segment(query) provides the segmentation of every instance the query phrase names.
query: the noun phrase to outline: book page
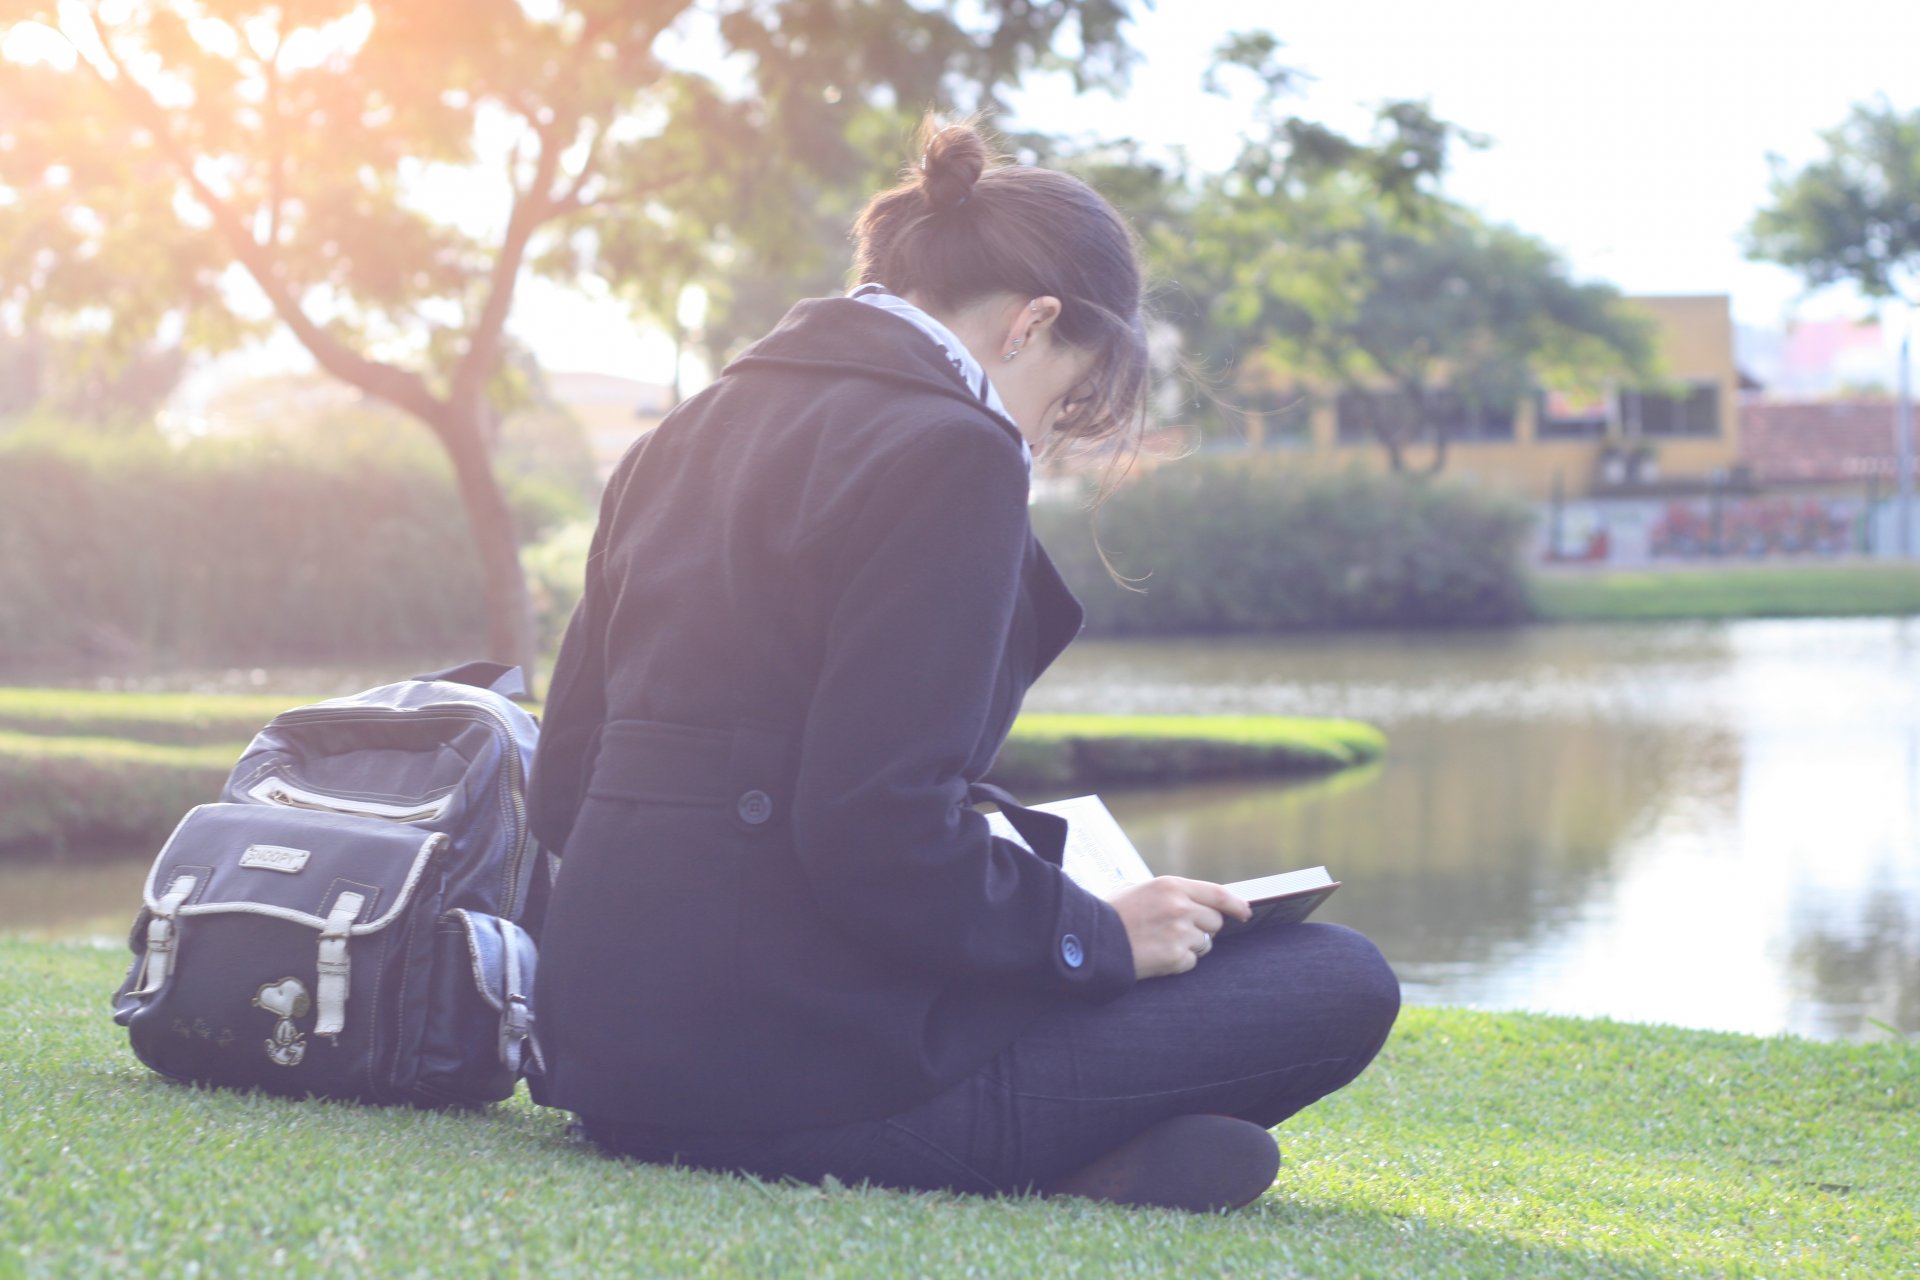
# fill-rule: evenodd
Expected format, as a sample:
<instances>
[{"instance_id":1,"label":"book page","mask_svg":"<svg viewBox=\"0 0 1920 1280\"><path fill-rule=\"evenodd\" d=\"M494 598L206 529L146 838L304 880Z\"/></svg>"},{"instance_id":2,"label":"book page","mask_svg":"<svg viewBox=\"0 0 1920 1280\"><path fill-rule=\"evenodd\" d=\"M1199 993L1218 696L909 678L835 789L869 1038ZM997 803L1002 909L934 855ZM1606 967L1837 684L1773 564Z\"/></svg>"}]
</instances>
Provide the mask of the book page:
<instances>
[{"instance_id":1,"label":"book page","mask_svg":"<svg viewBox=\"0 0 1920 1280\"><path fill-rule=\"evenodd\" d=\"M1154 874L1099 797L1088 795L1029 807L1067 819L1068 827L1063 853L1063 871L1080 886L1103 898L1129 885L1152 879ZM994 833L1028 847L1002 813L996 812L985 815Z\"/></svg>"}]
</instances>

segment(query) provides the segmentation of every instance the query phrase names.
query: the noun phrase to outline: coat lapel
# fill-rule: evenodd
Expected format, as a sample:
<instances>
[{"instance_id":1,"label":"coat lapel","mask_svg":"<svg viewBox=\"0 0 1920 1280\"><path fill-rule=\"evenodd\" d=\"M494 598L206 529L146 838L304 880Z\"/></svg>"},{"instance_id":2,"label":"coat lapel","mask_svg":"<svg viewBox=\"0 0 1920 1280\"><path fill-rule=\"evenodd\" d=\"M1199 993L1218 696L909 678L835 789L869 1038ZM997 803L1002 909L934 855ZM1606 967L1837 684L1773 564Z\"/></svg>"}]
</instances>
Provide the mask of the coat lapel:
<instances>
[{"instance_id":1,"label":"coat lapel","mask_svg":"<svg viewBox=\"0 0 1920 1280\"><path fill-rule=\"evenodd\" d=\"M1033 665L1027 682L1036 681L1078 634L1084 623L1084 608L1065 582L1039 539L1030 533L1024 589L1034 611L1035 625L1035 648Z\"/></svg>"}]
</instances>

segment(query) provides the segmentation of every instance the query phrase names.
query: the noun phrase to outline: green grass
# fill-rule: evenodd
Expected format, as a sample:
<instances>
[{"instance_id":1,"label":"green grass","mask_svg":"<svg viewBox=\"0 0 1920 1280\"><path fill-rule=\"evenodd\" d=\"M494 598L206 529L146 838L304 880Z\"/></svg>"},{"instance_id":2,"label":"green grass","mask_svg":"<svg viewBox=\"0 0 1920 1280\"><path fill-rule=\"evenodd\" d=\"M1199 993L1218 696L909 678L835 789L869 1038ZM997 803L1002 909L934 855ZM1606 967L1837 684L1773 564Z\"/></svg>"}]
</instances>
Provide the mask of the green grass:
<instances>
[{"instance_id":1,"label":"green grass","mask_svg":"<svg viewBox=\"0 0 1920 1280\"><path fill-rule=\"evenodd\" d=\"M1009 785L1036 787L1130 785L1240 775L1279 776L1328 772L1376 760L1385 752L1386 737L1374 727L1354 721L1271 716L1131 716L1036 714L1020 716L990 776Z\"/></svg>"},{"instance_id":2,"label":"green grass","mask_svg":"<svg viewBox=\"0 0 1920 1280\"><path fill-rule=\"evenodd\" d=\"M1735 565L1639 572L1563 571L1535 573L1530 587L1534 610L1541 619L1558 622L1668 620L1767 617L1902 616L1920 612L1920 566L1847 564L1802 566Z\"/></svg>"},{"instance_id":3,"label":"green grass","mask_svg":"<svg viewBox=\"0 0 1920 1280\"><path fill-rule=\"evenodd\" d=\"M317 699L283 695L257 695L117 692L64 688L0 687L0 729L25 733L135 739L153 743L198 744L245 742L275 714Z\"/></svg>"},{"instance_id":4,"label":"green grass","mask_svg":"<svg viewBox=\"0 0 1920 1280\"><path fill-rule=\"evenodd\" d=\"M1003 1200L772 1184L604 1160L565 1139L561 1117L520 1100L480 1114L425 1114L187 1089L165 1083L138 1066L106 1010L124 960L119 952L0 939L0 1106L8 1131L0 1172L0 1275L462 1275L771 1277L1219 1275L1253 1277L1888 1277L1916 1274L1920 1233L1920 1048L1895 1042L1849 1046L1538 1017L1409 1008L1382 1056L1360 1082L1294 1118L1278 1132L1286 1159L1275 1187L1249 1210L1212 1219L1115 1209L1078 1201Z\"/></svg>"},{"instance_id":5,"label":"green grass","mask_svg":"<svg viewBox=\"0 0 1920 1280\"><path fill-rule=\"evenodd\" d=\"M274 714L314 699L274 695L142 694L35 688L0 688L0 852L61 853L69 849L151 843L161 839L188 807L213 799L248 739ZM1375 760L1385 749L1380 731L1358 722L1280 717L1071 716L1037 715L1020 717L990 777L1006 786L1029 789L1138 785L1237 775L1279 776L1328 772Z\"/></svg>"}]
</instances>

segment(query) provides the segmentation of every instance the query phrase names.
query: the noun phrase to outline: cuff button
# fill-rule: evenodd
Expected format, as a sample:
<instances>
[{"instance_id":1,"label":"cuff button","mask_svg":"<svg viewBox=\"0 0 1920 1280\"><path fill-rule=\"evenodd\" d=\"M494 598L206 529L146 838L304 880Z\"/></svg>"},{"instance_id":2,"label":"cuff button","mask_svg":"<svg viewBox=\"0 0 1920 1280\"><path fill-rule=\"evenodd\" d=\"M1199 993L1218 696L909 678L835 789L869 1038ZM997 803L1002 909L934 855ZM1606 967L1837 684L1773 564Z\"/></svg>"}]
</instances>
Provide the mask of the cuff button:
<instances>
[{"instance_id":1,"label":"cuff button","mask_svg":"<svg viewBox=\"0 0 1920 1280\"><path fill-rule=\"evenodd\" d=\"M1078 969L1084 964L1085 956L1083 945L1077 935L1069 933L1060 938L1060 957L1069 969Z\"/></svg>"}]
</instances>

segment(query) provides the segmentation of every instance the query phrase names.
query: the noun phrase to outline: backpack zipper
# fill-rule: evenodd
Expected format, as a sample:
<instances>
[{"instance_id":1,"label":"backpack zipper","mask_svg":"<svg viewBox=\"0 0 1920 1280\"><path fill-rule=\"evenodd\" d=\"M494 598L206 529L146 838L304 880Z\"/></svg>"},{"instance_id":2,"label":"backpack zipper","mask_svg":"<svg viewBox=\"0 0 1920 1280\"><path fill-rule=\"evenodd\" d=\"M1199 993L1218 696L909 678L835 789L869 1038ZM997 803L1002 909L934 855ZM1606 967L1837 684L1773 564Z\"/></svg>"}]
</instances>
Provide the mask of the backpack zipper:
<instances>
[{"instance_id":1,"label":"backpack zipper","mask_svg":"<svg viewBox=\"0 0 1920 1280\"><path fill-rule=\"evenodd\" d=\"M476 717L490 721L498 730L511 766L504 785L514 821L514 842L508 858L500 915L512 921L518 909L523 866L530 841L524 795L526 769L513 729L500 714L482 703L453 700L406 708L365 705L297 708L275 716L270 724L289 724L318 719L336 721L358 715L388 716L393 715L433 716L437 714L458 719Z\"/></svg>"},{"instance_id":2,"label":"backpack zipper","mask_svg":"<svg viewBox=\"0 0 1920 1280\"><path fill-rule=\"evenodd\" d=\"M340 796L308 790L277 776L269 775L247 790L247 794L254 799L289 807L408 823L436 819L444 815L450 803L450 796L431 802L408 806Z\"/></svg>"}]
</instances>

